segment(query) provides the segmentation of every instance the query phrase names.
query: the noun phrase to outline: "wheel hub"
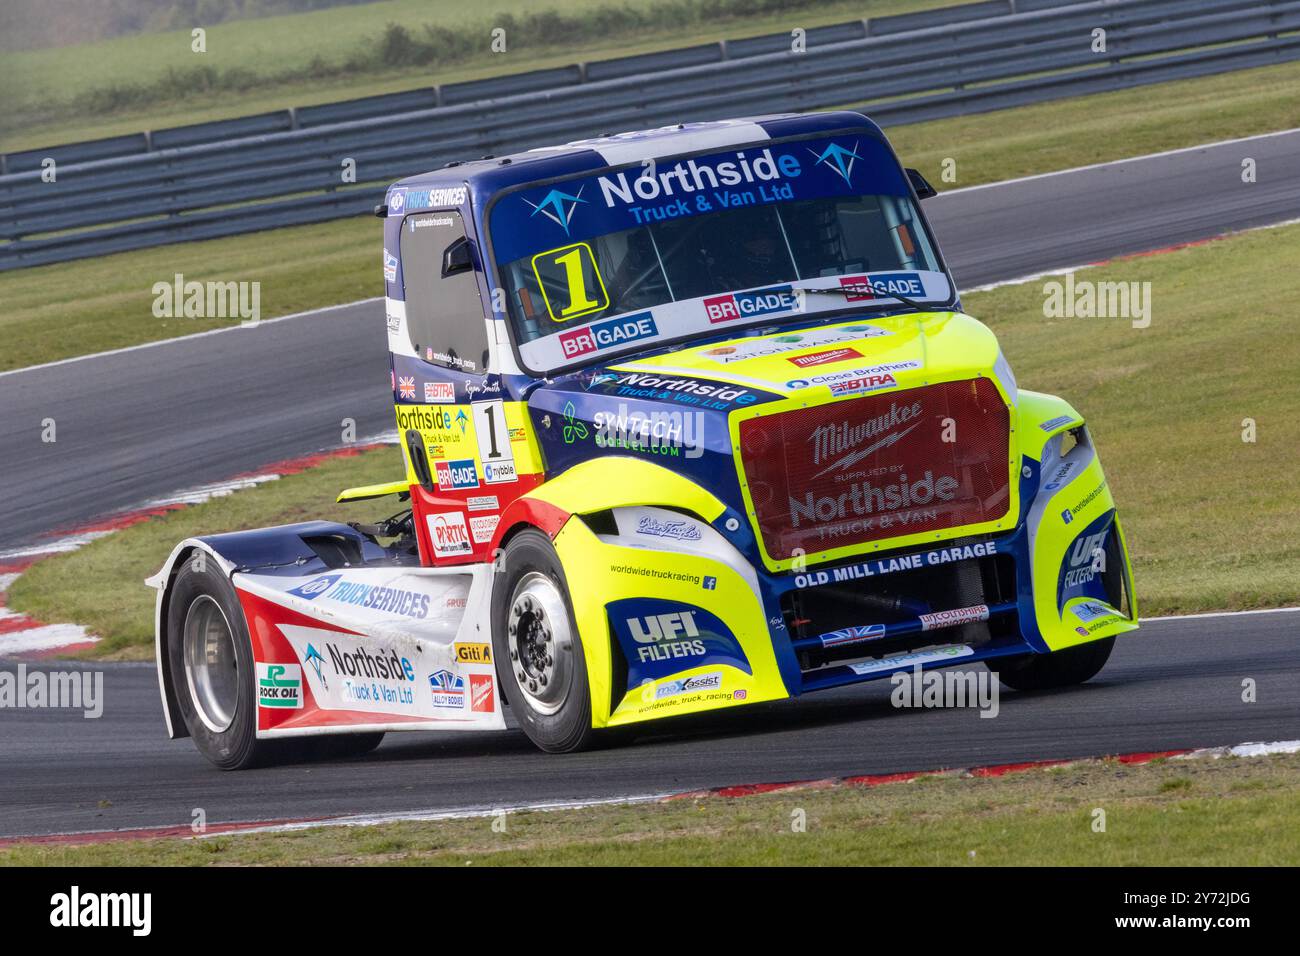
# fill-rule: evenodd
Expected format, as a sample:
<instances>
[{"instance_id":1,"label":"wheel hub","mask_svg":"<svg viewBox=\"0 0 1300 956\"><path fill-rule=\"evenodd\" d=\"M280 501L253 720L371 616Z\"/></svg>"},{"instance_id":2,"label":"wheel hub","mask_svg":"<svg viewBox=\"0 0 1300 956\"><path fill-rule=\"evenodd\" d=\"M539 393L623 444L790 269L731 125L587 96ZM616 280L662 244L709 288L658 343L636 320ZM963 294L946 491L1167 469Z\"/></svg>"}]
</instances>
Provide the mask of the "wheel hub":
<instances>
[{"instance_id":1,"label":"wheel hub","mask_svg":"<svg viewBox=\"0 0 1300 956\"><path fill-rule=\"evenodd\" d=\"M233 633L222 609L212 597L205 594L194 599L187 612L183 632L184 667L191 698L199 718L214 733L225 732L233 721L237 710L240 677L236 657Z\"/></svg>"},{"instance_id":2,"label":"wheel hub","mask_svg":"<svg viewBox=\"0 0 1300 956\"><path fill-rule=\"evenodd\" d=\"M562 596L556 584L542 572L530 572L520 580L512 596L507 621L507 641L510 653L509 665L516 685L531 709L542 714L556 713L566 698L573 678L573 645L568 616Z\"/></svg>"}]
</instances>

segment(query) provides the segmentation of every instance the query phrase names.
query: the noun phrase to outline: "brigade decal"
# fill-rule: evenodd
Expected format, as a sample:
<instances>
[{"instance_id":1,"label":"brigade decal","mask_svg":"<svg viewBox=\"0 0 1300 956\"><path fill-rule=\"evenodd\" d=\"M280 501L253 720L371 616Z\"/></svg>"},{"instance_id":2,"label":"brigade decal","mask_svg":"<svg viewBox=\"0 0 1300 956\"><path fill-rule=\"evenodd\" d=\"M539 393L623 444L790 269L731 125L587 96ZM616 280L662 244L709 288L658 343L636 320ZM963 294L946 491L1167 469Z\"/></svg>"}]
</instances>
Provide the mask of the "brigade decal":
<instances>
[{"instance_id":1,"label":"brigade decal","mask_svg":"<svg viewBox=\"0 0 1300 956\"><path fill-rule=\"evenodd\" d=\"M658 335L658 330L651 312L647 311L599 322L560 334L559 339L565 358L569 359Z\"/></svg>"},{"instance_id":2,"label":"brigade decal","mask_svg":"<svg viewBox=\"0 0 1300 956\"><path fill-rule=\"evenodd\" d=\"M477 489L480 485L474 459L461 459L452 461L445 460L435 462L435 469L438 487L443 490Z\"/></svg>"},{"instance_id":3,"label":"brigade decal","mask_svg":"<svg viewBox=\"0 0 1300 956\"><path fill-rule=\"evenodd\" d=\"M733 320L781 314L799 311L800 303L799 297L788 284L755 290L731 293L703 298L703 304L709 323L716 324Z\"/></svg>"},{"instance_id":4,"label":"brigade decal","mask_svg":"<svg viewBox=\"0 0 1300 956\"><path fill-rule=\"evenodd\" d=\"M259 708L288 709L299 709L303 707L302 683L302 668L296 664L289 664L256 662L257 699Z\"/></svg>"},{"instance_id":5,"label":"brigade decal","mask_svg":"<svg viewBox=\"0 0 1300 956\"><path fill-rule=\"evenodd\" d=\"M716 616L707 610L671 600L632 597L607 604L609 619L629 668L627 686L632 687L699 666L726 664L752 674L746 657L737 640L728 627Z\"/></svg>"}]
</instances>

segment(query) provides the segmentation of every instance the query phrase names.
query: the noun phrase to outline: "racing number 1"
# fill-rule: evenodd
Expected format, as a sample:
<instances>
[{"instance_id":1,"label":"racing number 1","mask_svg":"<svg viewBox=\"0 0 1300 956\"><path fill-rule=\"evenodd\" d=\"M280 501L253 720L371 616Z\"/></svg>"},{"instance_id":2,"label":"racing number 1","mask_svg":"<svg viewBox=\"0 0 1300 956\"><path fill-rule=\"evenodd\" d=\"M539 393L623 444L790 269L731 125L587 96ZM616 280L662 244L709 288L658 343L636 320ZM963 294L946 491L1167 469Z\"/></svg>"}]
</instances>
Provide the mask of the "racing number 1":
<instances>
[{"instance_id":1,"label":"racing number 1","mask_svg":"<svg viewBox=\"0 0 1300 956\"><path fill-rule=\"evenodd\" d=\"M578 316L600 311L608 307L609 300L590 246L583 241L575 244L547 251L534 256L532 261L534 272L551 318L557 322L563 322ZM561 291L567 294L567 303L552 302L552 294ZM588 273L594 278L594 284L589 282Z\"/></svg>"}]
</instances>

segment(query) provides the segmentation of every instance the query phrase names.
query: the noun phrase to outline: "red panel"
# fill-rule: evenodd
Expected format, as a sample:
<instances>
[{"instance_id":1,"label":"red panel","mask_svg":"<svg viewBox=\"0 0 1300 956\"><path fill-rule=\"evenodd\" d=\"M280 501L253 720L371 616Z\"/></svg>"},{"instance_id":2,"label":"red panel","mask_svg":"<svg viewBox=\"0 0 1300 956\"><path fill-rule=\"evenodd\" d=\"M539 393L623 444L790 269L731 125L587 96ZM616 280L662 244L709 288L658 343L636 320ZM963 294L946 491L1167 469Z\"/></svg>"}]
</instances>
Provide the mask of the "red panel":
<instances>
[{"instance_id":1,"label":"red panel","mask_svg":"<svg viewBox=\"0 0 1300 956\"><path fill-rule=\"evenodd\" d=\"M1009 412L993 382L983 378L868 396L746 420L740 427L742 463L767 554L777 559L791 558L798 549L810 554L923 532L945 530L1002 518L1009 511Z\"/></svg>"}]
</instances>

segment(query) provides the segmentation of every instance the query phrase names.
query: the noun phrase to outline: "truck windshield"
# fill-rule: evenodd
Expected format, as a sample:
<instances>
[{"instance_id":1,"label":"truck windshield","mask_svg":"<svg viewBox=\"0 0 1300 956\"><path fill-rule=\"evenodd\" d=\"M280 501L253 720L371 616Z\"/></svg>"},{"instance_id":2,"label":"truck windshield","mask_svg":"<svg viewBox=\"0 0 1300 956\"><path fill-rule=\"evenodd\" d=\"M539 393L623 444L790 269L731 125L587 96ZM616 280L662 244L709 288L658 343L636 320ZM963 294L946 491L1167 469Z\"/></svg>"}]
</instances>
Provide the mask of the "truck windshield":
<instances>
[{"instance_id":1,"label":"truck windshield","mask_svg":"<svg viewBox=\"0 0 1300 956\"><path fill-rule=\"evenodd\" d=\"M914 299L945 301L951 296L946 276L920 222L901 169L885 145L872 138L800 140L639 167L524 190L498 200L491 214L493 246L517 340L528 369L542 372L648 346L655 340L717 333L722 325L774 324L889 296L891 290ZM846 286L859 290L848 294L804 296L801 289Z\"/></svg>"}]
</instances>

